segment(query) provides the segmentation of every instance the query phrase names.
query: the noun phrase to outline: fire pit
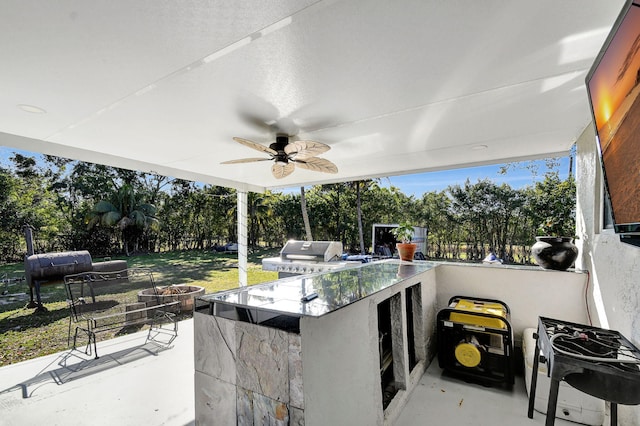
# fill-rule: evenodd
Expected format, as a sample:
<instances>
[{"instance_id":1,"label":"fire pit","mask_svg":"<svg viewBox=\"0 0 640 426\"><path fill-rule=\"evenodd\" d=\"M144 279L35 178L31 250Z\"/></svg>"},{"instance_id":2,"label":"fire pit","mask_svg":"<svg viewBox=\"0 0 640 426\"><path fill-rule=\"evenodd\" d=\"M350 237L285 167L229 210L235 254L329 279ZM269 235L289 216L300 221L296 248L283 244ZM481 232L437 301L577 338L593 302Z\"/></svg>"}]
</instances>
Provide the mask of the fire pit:
<instances>
[{"instance_id":1,"label":"fire pit","mask_svg":"<svg viewBox=\"0 0 640 426\"><path fill-rule=\"evenodd\" d=\"M205 293L205 287L185 285L172 285L165 287L158 287L158 298L160 299L160 303L165 303L173 301L180 301L180 305L179 312L193 311L194 297L202 295ZM153 289L146 289L138 293L138 302L155 303L156 297L153 293Z\"/></svg>"}]
</instances>

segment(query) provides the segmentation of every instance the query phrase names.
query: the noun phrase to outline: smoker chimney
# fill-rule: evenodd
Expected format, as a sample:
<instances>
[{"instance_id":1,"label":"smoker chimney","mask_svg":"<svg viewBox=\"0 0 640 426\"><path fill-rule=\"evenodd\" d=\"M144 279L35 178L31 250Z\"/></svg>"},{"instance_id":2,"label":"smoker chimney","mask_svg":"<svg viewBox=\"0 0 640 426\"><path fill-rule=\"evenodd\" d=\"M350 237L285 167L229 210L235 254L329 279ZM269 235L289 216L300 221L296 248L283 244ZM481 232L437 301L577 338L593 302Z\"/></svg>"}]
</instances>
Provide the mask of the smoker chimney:
<instances>
[{"instance_id":1,"label":"smoker chimney","mask_svg":"<svg viewBox=\"0 0 640 426\"><path fill-rule=\"evenodd\" d=\"M28 224L23 227L25 235L25 237L27 248L27 256L30 256L34 254L33 237L32 230L34 229L29 225Z\"/></svg>"}]
</instances>

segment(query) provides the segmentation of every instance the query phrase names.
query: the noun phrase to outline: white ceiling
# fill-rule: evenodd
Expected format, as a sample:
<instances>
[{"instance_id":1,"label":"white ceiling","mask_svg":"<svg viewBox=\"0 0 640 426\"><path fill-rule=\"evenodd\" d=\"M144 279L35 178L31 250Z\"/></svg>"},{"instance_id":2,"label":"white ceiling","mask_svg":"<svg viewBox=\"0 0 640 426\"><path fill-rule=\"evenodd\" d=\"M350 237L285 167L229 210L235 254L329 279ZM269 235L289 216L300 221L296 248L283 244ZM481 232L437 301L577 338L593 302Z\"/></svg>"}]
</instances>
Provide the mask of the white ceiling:
<instances>
[{"instance_id":1,"label":"white ceiling","mask_svg":"<svg viewBox=\"0 0 640 426\"><path fill-rule=\"evenodd\" d=\"M622 6L624 0L471 0L374 1L370 0L135 0L57 0L4 0L0 7L0 145L167 175L252 191L469 166L566 153L591 119L583 80ZM339 166L337 176L300 169L281 181L272 177L269 162L221 165L221 161L262 155L231 140L234 135L268 145L279 131L328 144L333 149L322 155ZM47 111L43 114L24 112L18 105L34 105Z\"/></svg>"}]
</instances>

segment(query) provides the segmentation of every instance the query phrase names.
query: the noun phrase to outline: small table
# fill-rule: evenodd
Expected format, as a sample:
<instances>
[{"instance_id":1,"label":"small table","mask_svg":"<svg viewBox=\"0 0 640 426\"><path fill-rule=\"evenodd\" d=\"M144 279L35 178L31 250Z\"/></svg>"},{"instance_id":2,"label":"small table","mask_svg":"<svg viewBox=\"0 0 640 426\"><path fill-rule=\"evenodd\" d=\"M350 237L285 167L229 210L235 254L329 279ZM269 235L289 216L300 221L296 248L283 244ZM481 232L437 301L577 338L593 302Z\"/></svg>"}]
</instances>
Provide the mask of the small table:
<instances>
[{"instance_id":1,"label":"small table","mask_svg":"<svg viewBox=\"0 0 640 426\"><path fill-rule=\"evenodd\" d=\"M562 379L573 387L590 395L610 402L611 425L617 425L617 404L634 405L640 404L640 351L619 332L549 318L539 317L535 351L528 408L528 417L533 418L535 396L539 363L541 356L547 363L547 373L551 379L545 426L554 426L559 385Z\"/></svg>"}]
</instances>

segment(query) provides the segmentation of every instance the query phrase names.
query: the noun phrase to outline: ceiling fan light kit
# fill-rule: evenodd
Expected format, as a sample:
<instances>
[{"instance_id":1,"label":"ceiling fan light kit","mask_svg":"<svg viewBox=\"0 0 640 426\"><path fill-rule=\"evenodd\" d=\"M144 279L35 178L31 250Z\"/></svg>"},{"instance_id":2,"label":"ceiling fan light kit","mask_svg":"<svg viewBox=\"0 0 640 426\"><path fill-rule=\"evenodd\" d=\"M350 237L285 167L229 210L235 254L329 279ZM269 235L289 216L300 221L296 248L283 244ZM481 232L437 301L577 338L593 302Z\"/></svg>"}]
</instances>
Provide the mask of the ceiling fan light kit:
<instances>
[{"instance_id":1,"label":"ceiling fan light kit","mask_svg":"<svg viewBox=\"0 0 640 426\"><path fill-rule=\"evenodd\" d=\"M278 179L284 178L292 173L296 166L313 171L328 173L337 173L338 169L336 165L328 160L316 156L330 150L330 146L323 143L312 141L300 141L290 142L288 135L277 135L275 142L271 143L268 147L249 140L237 137L233 138L236 142L253 149L268 154L270 158L248 158L225 161L220 164L233 164L253 162L275 160L272 169L273 176Z\"/></svg>"}]
</instances>

